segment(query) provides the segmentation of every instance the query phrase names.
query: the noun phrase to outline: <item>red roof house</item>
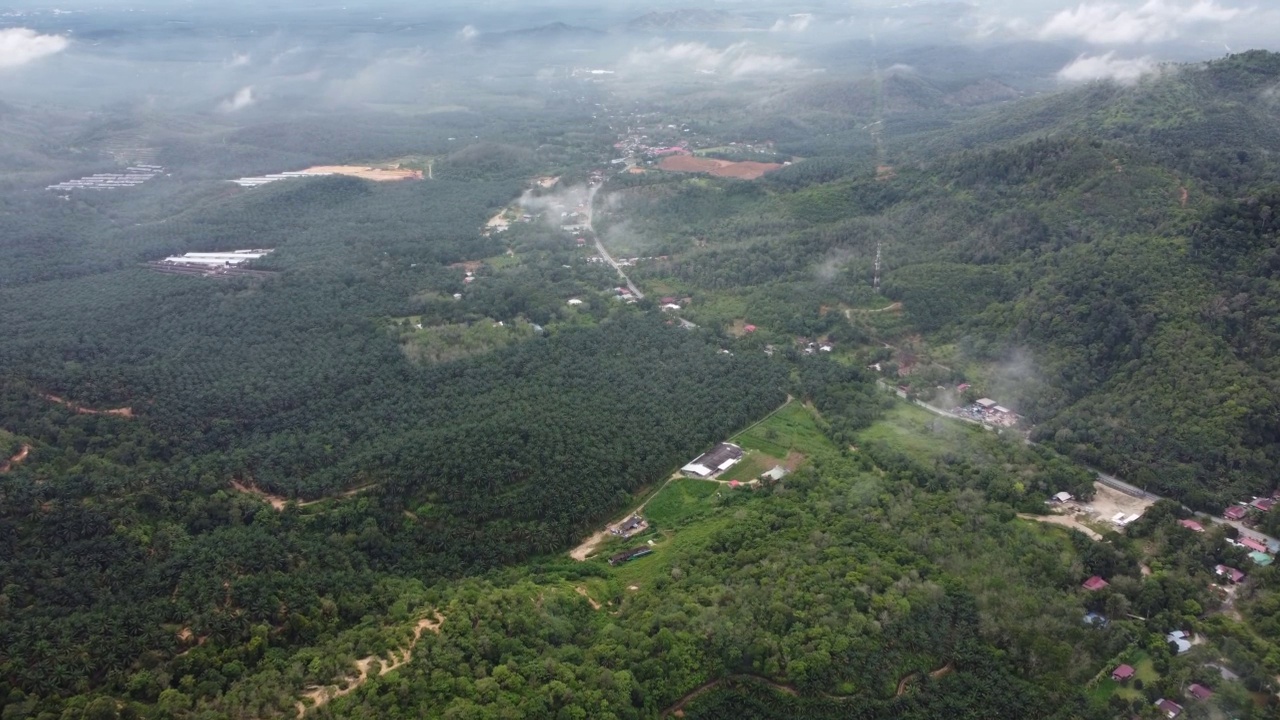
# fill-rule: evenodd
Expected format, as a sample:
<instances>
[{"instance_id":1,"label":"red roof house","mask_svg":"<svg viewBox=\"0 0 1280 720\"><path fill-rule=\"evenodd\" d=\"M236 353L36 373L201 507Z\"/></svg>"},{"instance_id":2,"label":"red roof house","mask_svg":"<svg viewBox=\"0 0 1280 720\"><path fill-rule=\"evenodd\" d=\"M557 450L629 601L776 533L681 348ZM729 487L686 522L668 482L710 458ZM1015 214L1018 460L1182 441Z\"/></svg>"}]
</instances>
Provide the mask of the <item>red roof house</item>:
<instances>
[{"instance_id":1,"label":"red roof house","mask_svg":"<svg viewBox=\"0 0 1280 720\"><path fill-rule=\"evenodd\" d=\"M1251 537L1241 535L1238 540L1240 545L1252 551L1264 553L1269 552L1268 547L1263 543Z\"/></svg>"},{"instance_id":2,"label":"red roof house","mask_svg":"<svg viewBox=\"0 0 1280 720\"><path fill-rule=\"evenodd\" d=\"M1087 590L1094 591L1108 587L1109 583L1099 576L1096 575L1091 577L1083 583L1082 587Z\"/></svg>"},{"instance_id":3,"label":"red roof house","mask_svg":"<svg viewBox=\"0 0 1280 720\"><path fill-rule=\"evenodd\" d=\"M1247 513L1247 508L1239 505L1233 505L1225 510L1223 513L1223 517L1229 520L1237 521L1243 519Z\"/></svg>"},{"instance_id":4,"label":"red roof house","mask_svg":"<svg viewBox=\"0 0 1280 720\"><path fill-rule=\"evenodd\" d=\"M754 324L748 324L744 326L744 332L748 333L756 332L757 328Z\"/></svg>"},{"instance_id":5,"label":"red roof house","mask_svg":"<svg viewBox=\"0 0 1280 720\"><path fill-rule=\"evenodd\" d=\"M1178 522L1183 527L1198 533L1204 532L1204 527L1199 523L1190 519L1185 519Z\"/></svg>"},{"instance_id":6,"label":"red roof house","mask_svg":"<svg viewBox=\"0 0 1280 720\"><path fill-rule=\"evenodd\" d=\"M1246 577L1245 573L1238 569L1219 564L1215 568L1215 572L1220 576L1228 578L1233 583L1238 583L1243 581Z\"/></svg>"},{"instance_id":7,"label":"red roof house","mask_svg":"<svg viewBox=\"0 0 1280 720\"><path fill-rule=\"evenodd\" d=\"M1258 498L1249 503L1254 507L1261 511L1266 512L1273 508L1277 502L1271 498Z\"/></svg>"},{"instance_id":8,"label":"red roof house","mask_svg":"<svg viewBox=\"0 0 1280 720\"><path fill-rule=\"evenodd\" d=\"M1183 710L1181 706L1174 702L1166 699L1160 699L1155 704L1158 709L1168 718L1171 720L1179 716Z\"/></svg>"},{"instance_id":9,"label":"red roof house","mask_svg":"<svg viewBox=\"0 0 1280 720\"><path fill-rule=\"evenodd\" d=\"M1136 670L1131 666L1127 664L1122 664L1113 670L1111 676L1114 681L1119 682L1125 682L1130 679L1136 674Z\"/></svg>"},{"instance_id":10,"label":"red roof house","mask_svg":"<svg viewBox=\"0 0 1280 720\"><path fill-rule=\"evenodd\" d=\"M1195 699L1203 701L1208 699L1214 695L1212 690L1200 684L1192 683L1188 689L1188 694Z\"/></svg>"}]
</instances>

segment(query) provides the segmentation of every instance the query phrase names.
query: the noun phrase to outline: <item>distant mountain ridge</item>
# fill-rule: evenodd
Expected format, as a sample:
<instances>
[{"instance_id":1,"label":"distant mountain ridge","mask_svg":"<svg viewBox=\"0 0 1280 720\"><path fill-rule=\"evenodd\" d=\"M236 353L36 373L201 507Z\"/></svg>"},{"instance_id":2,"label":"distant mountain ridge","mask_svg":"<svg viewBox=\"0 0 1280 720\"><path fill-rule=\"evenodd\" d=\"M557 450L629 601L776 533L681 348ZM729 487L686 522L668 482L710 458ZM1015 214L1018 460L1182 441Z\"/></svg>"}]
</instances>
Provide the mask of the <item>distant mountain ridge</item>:
<instances>
[{"instance_id":1,"label":"distant mountain ridge","mask_svg":"<svg viewBox=\"0 0 1280 720\"><path fill-rule=\"evenodd\" d=\"M559 21L528 28L488 33L479 36L479 41L484 44L494 45L515 42L533 41L540 42L591 39L597 39L607 35L604 31L583 26L575 26Z\"/></svg>"},{"instance_id":2,"label":"distant mountain ridge","mask_svg":"<svg viewBox=\"0 0 1280 720\"><path fill-rule=\"evenodd\" d=\"M638 31L724 30L733 30L748 27L749 23L743 16L724 10L710 10L695 8L685 8L669 11L654 11L635 18L626 24L627 30Z\"/></svg>"}]
</instances>

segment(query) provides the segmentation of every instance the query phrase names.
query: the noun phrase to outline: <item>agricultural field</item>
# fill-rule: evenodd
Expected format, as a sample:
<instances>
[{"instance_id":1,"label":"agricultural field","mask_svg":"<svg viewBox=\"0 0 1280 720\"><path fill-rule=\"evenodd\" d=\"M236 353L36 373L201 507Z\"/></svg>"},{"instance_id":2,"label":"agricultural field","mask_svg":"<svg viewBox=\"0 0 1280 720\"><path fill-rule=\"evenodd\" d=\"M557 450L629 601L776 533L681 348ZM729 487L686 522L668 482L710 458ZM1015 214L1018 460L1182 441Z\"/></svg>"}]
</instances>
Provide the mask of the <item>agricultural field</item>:
<instances>
[{"instance_id":1,"label":"agricultural field","mask_svg":"<svg viewBox=\"0 0 1280 720\"><path fill-rule=\"evenodd\" d=\"M645 505L643 515L661 530L667 530L679 527L692 518L698 517L714 508L712 497L722 489L718 483L702 480L683 478L677 478L670 482Z\"/></svg>"},{"instance_id":2,"label":"agricultural field","mask_svg":"<svg viewBox=\"0 0 1280 720\"><path fill-rule=\"evenodd\" d=\"M775 460L786 460L796 455L809 457L821 452L835 450L834 446L818 426L814 411L798 401L793 401L766 420L735 437L733 441L746 450L755 451ZM775 462L760 471L769 470Z\"/></svg>"}]
</instances>

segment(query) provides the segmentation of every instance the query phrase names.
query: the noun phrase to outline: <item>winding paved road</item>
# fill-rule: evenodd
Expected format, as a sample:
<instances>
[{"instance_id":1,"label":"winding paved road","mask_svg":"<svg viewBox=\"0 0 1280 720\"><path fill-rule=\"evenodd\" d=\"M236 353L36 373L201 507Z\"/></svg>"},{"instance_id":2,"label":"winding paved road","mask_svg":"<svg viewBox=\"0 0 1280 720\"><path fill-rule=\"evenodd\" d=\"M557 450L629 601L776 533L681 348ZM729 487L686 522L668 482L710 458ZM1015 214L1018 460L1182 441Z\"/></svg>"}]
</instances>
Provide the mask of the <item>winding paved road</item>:
<instances>
[{"instance_id":1,"label":"winding paved road","mask_svg":"<svg viewBox=\"0 0 1280 720\"><path fill-rule=\"evenodd\" d=\"M591 233L598 251L605 261L612 266L623 280L633 296L637 299L643 299L644 295L625 273L622 268L612 257L603 245L594 227L594 201L600 185L592 184L589 193L586 212L587 218L587 225Z\"/></svg>"}]
</instances>

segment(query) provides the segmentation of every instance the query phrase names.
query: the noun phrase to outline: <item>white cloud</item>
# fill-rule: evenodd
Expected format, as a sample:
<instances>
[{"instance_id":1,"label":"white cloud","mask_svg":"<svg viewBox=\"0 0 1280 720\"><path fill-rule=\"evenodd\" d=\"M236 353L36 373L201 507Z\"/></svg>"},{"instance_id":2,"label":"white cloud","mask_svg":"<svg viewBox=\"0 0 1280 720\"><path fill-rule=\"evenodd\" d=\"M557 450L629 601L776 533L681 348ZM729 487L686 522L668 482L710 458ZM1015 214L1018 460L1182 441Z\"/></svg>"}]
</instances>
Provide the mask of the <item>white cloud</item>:
<instances>
[{"instance_id":1,"label":"white cloud","mask_svg":"<svg viewBox=\"0 0 1280 720\"><path fill-rule=\"evenodd\" d=\"M465 25L457 34L458 38L464 41L469 41L474 39L480 34L477 28L471 25Z\"/></svg>"},{"instance_id":2,"label":"white cloud","mask_svg":"<svg viewBox=\"0 0 1280 720\"><path fill-rule=\"evenodd\" d=\"M225 100L218 105L219 112L230 113L238 111L250 106L256 101L252 86L247 86L237 91L232 97Z\"/></svg>"},{"instance_id":3,"label":"white cloud","mask_svg":"<svg viewBox=\"0 0 1280 720\"><path fill-rule=\"evenodd\" d=\"M813 15L809 13L797 13L781 19L777 20L770 29L773 32L794 32L798 33L806 31L813 21Z\"/></svg>"},{"instance_id":4,"label":"white cloud","mask_svg":"<svg viewBox=\"0 0 1280 720\"><path fill-rule=\"evenodd\" d=\"M753 52L746 42L737 43L720 50L699 42L687 42L664 46L651 50L633 50L623 65L633 70L669 72L689 71L706 74L722 74L737 77L752 75L786 73L800 68L800 62L796 58Z\"/></svg>"},{"instance_id":5,"label":"white cloud","mask_svg":"<svg viewBox=\"0 0 1280 720\"><path fill-rule=\"evenodd\" d=\"M1148 0L1141 5L1134 7L1111 2L1083 3L1073 9L1064 10L1056 14L1040 29L1039 36L1043 39L1066 38L1081 39L1094 44L1125 44L1161 42L1177 38L1186 30L1194 26L1226 23L1247 12L1241 9L1224 7L1215 0L1197 0L1189 5L1163 0Z\"/></svg>"},{"instance_id":6,"label":"white cloud","mask_svg":"<svg viewBox=\"0 0 1280 720\"><path fill-rule=\"evenodd\" d=\"M1114 52L1109 52L1103 55L1092 56L1082 55L1058 72L1058 79L1067 82L1083 82L1099 80L1110 80L1123 84L1134 84L1143 76L1157 70L1158 66L1150 57L1131 59L1116 58Z\"/></svg>"},{"instance_id":7,"label":"white cloud","mask_svg":"<svg viewBox=\"0 0 1280 720\"><path fill-rule=\"evenodd\" d=\"M251 63L251 55L248 53L233 53L231 58L226 64L227 66L232 68L245 66Z\"/></svg>"},{"instance_id":8,"label":"white cloud","mask_svg":"<svg viewBox=\"0 0 1280 720\"><path fill-rule=\"evenodd\" d=\"M10 28L0 30L0 68L17 67L46 56L58 53L66 48L70 43L66 37L55 35L42 35L28 28Z\"/></svg>"}]
</instances>

